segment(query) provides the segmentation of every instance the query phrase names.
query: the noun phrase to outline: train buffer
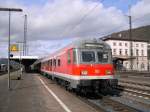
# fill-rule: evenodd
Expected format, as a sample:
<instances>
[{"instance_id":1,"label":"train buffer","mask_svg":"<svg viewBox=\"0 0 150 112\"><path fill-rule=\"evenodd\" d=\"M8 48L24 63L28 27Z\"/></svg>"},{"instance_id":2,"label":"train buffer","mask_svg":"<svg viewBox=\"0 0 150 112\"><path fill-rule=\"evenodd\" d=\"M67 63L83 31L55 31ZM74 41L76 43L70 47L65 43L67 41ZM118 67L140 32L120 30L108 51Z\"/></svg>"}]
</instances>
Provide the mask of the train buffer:
<instances>
[{"instance_id":1,"label":"train buffer","mask_svg":"<svg viewBox=\"0 0 150 112\"><path fill-rule=\"evenodd\" d=\"M25 72L22 77L22 80L16 80L12 79L11 82L11 90L9 91L7 87L7 74L5 75L0 76L0 112L80 112L82 109L82 112L95 112L95 109L88 105L78 98L73 94L65 90L65 89L58 85L54 82L38 74L32 73L25 74Z\"/></svg>"}]
</instances>

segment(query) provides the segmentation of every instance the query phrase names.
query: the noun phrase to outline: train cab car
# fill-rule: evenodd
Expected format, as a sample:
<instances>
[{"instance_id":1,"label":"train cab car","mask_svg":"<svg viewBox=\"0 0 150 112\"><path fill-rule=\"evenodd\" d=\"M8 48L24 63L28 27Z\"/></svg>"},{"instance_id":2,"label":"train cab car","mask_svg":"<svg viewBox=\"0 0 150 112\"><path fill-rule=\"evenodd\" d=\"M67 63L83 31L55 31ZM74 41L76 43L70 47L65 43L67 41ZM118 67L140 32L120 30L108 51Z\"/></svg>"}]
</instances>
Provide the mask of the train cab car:
<instances>
[{"instance_id":1,"label":"train cab car","mask_svg":"<svg viewBox=\"0 0 150 112\"><path fill-rule=\"evenodd\" d=\"M62 49L54 53L41 61L41 71L51 77L51 78L56 80L64 85L69 88L79 89L88 88L93 88L93 91L100 91L113 86L117 84L117 81L114 74L114 67L113 67L111 51L110 46L104 42L98 39L84 39L76 41Z\"/></svg>"}]
</instances>

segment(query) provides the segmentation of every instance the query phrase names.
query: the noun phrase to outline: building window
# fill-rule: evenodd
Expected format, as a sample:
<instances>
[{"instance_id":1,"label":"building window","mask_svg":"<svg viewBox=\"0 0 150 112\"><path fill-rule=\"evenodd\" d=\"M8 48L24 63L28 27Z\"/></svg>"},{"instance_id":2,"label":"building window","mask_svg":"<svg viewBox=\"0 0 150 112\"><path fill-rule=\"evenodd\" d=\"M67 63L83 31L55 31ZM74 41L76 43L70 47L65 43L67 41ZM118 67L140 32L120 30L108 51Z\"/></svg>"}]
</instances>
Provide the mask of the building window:
<instances>
[{"instance_id":1,"label":"building window","mask_svg":"<svg viewBox=\"0 0 150 112\"><path fill-rule=\"evenodd\" d=\"M128 45L126 42L125 44L126 48Z\"/></svg>"},{"instance_id":2,"label":"building window","mask_svg":"<svg viewBox=\"0 0 150 112\"><path fill-rule=\"evenodd\" d=\"M122 46L122 43L120 41L119 46Z\"/></svg>"},{"instance_id":3,"label":"building window","mask_svg":"<svg viewBox=\"0 0 150 112\"><path fill-rule=\"evenodd\" d=\"M120 55L122 55L122 49L120 49L119 52Z\"/></svg>"},{"instance_id":4,"label":"building window","mask_svg":"<svg viewBox=\"0 0 150 112\"><path fill-rule=\"evenodd\" d=\"M136 56L139 56L139 51L140 50L136 49Z\"/></svg>"},{"instance_id":5,"label":"building window","mask_svg":"<svg viewBox=\"0 0 150 112\"><path fill-rule=\"evenodd\" d=\"M128 49L125 49L125 55L128 55Z\"/></svg>"},{"instance_id":6,"label":"building window","mask_svg":"<svg viewBox=\"0 0 150 112\"><path fill-rule=\"evenodd\" d=\"M140 45L136 44L136 48L137 47Z\"/></svg>"},{"instance_id":7,"label":"building window","mask_svg":"<svg viewBox=\"0 0 150 112\"><path fill-rule=\"evenodd\" d=\"M141 47L144 47L143 43L142 45L141 43Z\"/></svg>"},{"instance_id":8,"label":"building window","mask_svg":"<svg viewBox=\"0 0 150 112\"><path fill-rule=\"evenodd\" d=\"M113 42L113 46L116 46L116 42Z\"/></svg>"},{"instance_id":9,"label":"building window","mask_svg":"<svg viewBox=\"0 0 150 112\"><path fill-rule=\"evenodd\" d=\"M116 55L116 49L113 49L113 54Z\"/></svg>"},{"instance_id":10,"label":"building window","mask_svg":"<svg viewBox=\"0 0 150 112\"><path fill-rule=\"evenodd\" d=\"M141 50L141 55L144 56L144 50Z\"/></svg>"},{"instance_id":11,"label":"building window","mask_svg":"<svg viewBox=\"0 0 150 112\"><path fill-rule=\"evenodd\" d=\"M126 69L128 66L128 62L125 63Z\"/></svg>"},{"instance_id":12,"label":"building window","mask_svg":"<svg viewBox=\"0 0 150 112\"><path fill-rule=\"evenodd\" d=\"M141 64L141 69L144 69L145 67L144 63Z\"/></svg>"}]
</instances>

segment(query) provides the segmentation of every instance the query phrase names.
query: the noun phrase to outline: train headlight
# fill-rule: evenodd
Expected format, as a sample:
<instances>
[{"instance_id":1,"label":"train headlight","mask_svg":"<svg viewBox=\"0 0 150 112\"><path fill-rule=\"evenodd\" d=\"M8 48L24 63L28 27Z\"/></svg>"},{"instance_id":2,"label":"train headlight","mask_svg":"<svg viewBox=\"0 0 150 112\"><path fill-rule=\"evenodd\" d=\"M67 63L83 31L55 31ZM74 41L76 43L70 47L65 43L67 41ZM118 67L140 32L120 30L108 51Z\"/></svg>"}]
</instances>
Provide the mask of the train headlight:
<instances>
[{"instance_id":1,"label":"train headlight","mask_svg":"<svg viewBox=\"0 0 150 112\"><path fill-rule=\"evenodd\" d=\"M97 74L101 73L100 72L100 70L96 69L95 72Z\"/></svg>"},{"instance_id":2,"label":"train headlight","mask_svg":"<svg viewBox=\"0 0 150 112\"><path fill-rule=\"evenodd\" d=\"M82 70L81 73L81 75L88 75L88 71L86 70Z\"/></svg>"},{"instance_id":3,"label":"train headlight","mask_svg":"<svg viewBox=\"0 0 150 112\"><path fill-rule=\"evenodd\" d=\"M110 70L106 70L106 75L111 75L112 74Z\"/></svg>"}]
</instances>

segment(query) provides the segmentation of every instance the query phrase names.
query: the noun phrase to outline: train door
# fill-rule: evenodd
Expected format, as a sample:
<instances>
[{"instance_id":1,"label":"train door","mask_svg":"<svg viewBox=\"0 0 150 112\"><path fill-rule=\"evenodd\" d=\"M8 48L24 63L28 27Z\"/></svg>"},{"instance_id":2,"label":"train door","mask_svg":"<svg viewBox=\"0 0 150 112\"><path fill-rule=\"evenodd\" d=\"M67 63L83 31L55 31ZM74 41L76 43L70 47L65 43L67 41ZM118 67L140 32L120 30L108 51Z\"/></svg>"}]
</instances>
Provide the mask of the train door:
<instances>
[{"instance_id":1,"label":"train door","mask_svg":"<svg viewBox=\"0 0 150 112\"><path fill-rule=\"evenodd\" d=\"M67 72L68 74L72 74L72 70L73 58L73 52L71 48L69 51L68 49L67 56Z\"/></svg>"},{"instance_id":2,"label":"train door","mask_svg":"<svg viewBox=\"0 0 150 112\"><path fill-rule=\"evenodd\" d=\"M56 59L53 59L52 62L52 69L53 75L56 71Z\"/></svg>"},{"instance_id":3,"label":"train door","mask_svg":"<svg viewBox=\"0 0 150 112\"><path fill-rule=\"evenodd\" d=\"M52 59L50 59L49 62L49 71L52 71Z\"/></svg>"}]
</instances>

